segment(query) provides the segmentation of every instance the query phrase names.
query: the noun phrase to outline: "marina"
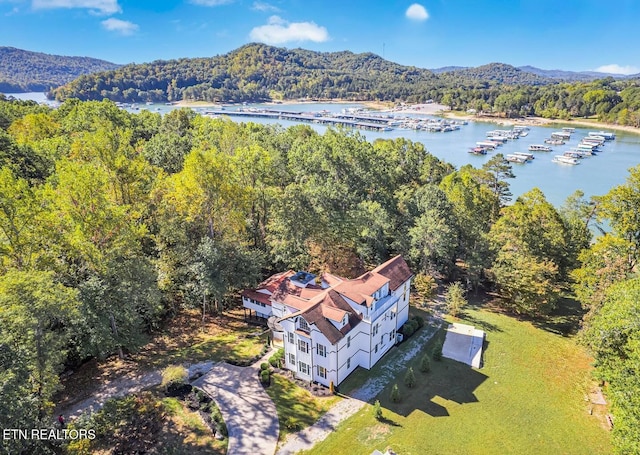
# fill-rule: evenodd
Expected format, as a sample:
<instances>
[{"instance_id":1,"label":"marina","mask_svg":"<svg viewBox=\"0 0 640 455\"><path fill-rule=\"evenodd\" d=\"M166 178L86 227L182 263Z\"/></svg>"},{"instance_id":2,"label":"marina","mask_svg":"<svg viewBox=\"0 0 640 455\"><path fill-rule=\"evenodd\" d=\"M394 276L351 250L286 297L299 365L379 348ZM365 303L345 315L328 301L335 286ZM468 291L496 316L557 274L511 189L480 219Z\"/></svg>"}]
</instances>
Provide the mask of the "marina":
<instances>
[{"instance_id":1,"label":"marina","mask_svg":"<svg viewBox=\"0 0 640 455\"><path fill-rule=\"evenodd\" d=\"M574 131L567 131L564 125L522 126L505 118L502 125L488 122L455 120L459 128L447 134L439 134L420 128L404 128L400 125L445 125L453 121L423 114L414 115L379 111L366 111L361 103L349 103L304 103L278 104L218 105L214 107L192 106L193 111L202 114L211 110L221 111L223 117L238 109L265 109L289 113L326 111L335 115L348 114L360 116L393 117L389 126L391 130L354 129L355 133L363 136L370 142L380 139L406 139L424 144L425 149L435 156L459 168L469 164L479 168L499 152L505 155L527 150L529 145L546 144L555 148L560 145L566 145L563 152L577 147L580 142L599 141L603 144L591 159L574 159L582 165L559 165L550 155L538 155L531 165L513 165L516 178L507 180L514 198L536 187L540 188L550 202L557 206L562 205L567 197L577 190L583 190L586 197L605 194L614 186L623 183L628 175L628 169L640 164L640 133L615 132L615 139L605 141L598 128L577 126L566 126ZM517 135L521 139L509 140L498 147L494 143L481 149L475 142L486 140L487 132L497 130L527 130L527 136ZM301 124L295 121L270 117L252 117L228 116L232 121L268 124L279 124L286 127ZM135 113L145 110L160 114L184 107L174 103L156 103L151 105L141 104L138 110L125 109ZM55 106L56 102L48 102L42 93L16 94L23 99L30 99ZM569 140L549 143L551 132L569 133ZM313 122L306 123L321 134L332 125Z\"/></svg>"}]
</instances>

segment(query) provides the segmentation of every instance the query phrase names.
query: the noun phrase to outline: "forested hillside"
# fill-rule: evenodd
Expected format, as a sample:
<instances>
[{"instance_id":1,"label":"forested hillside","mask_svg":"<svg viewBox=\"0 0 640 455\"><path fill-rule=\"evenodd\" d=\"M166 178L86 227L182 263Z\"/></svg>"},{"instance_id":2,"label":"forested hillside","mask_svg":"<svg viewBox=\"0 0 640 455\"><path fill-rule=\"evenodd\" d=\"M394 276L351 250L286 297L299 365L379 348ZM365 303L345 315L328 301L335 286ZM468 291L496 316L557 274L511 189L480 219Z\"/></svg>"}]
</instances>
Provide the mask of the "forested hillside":
<instances>
[{"instance_id":1,"label":"forested hillside","mask_svg":"<svg viewBox=\"0 0 640 455\"><path fill-rule=\"evenodd\" d=\"M34 428L49 423L61 371L86 359L136 351L152 331L187 307L214 314L239 303L237 293L272 272L290 268L352 276L397 254L402 254L419 277L437 276L495 290L508 310L538 318L563 304L572 289L588 311L585 339L596 355L599 375L608 382L615 418L614 436L621 453L632 453L640 438L638 338L638 285L635 271L640 254L640 226L635 215L640 209L640 168L632 169L628 182L593 202L574 194L562 208L553 207L535 187L508 206L511 168L499 153L479 170L468 165L457 169L431 155L421 144L404 139L367 141L358 133L329 130L321 135L306 125L285 129L275 125L242 124L199 116L185 108L162 116L146 111L134 116L108 102L69 100L55 111L33 103L0 99L0 425L5 428ZM47 441L11 440L8 453L44 453ZM595 214L612 231L591 244L590 224Z\"/></svg>"},{"instance_id":2,"label":"forested hillside","mask_svg":"<svg viewBox=\"0 0 640 455\"><path fill-rule=\"evenodd\" d=\"M82 77L54 91L55 98L62 100L72 97L99 100L106 98L116 101L151 101L198 100L234 102L306 98L374 100L416 99L423 97L434 84L435 76L427 70L395 64L371 53L355 54L347 51L331 53L323 53L299 49L290 50L259 44L249 44L227 54L210 58L183 59L124 66L116 70Z\"/></svg>"},{"instance_id":3,"label":"forested hillside","mask_svg":"<svg viewBox=\"0 0 640 455\"><path fill-rule=\"evenodd\" d=\"M323 53L299 49L290 50L259 44L249 44L227 54L211 58L184 59L125 66L115 70L83 76L50 92L59 100L78 98L84 100L101 100L105 98L122 102L172 101L257 102L299 98L358 100L378 100L400 102L420 102L434 100L458 110L468 110L509 117L537 115L542 117L566 119L582 117L594 117L610 123L640 127L640 80L606 78L588 82L562 82L503 64L493 64L434 74L427 70L399 65L372 54L354 54L349 52Z\"/></svg>"},{"instance_id":4,"label":"forested hillside","mask_svg":"<svg viewBox=\"0 0 640 455\"><path fill-rule=\"evenodd\" d=\"M102 60L86 57L72 57L47 54L27 51L10 47L0 47L0 92L9 93L35 91L43 92L71 81L84 74L94 73L117 68L119 65Z\"/></svg>"}]
</instances>

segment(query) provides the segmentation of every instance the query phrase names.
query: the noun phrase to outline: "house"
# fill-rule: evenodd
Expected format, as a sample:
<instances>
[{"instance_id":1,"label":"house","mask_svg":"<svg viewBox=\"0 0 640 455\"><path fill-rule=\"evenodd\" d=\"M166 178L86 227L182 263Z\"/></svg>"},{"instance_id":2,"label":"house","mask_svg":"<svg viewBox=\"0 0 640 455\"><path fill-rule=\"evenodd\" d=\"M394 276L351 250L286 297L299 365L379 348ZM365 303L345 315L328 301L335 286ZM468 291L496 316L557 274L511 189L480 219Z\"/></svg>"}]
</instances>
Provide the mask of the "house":
<instances>
[{"instance_id":1,"label":"house","mask_svg":"<svg viewBox=\"0 0 640 455\"><path fill-rule=\"evenodd\" d=\"M338 386L358 365L369 370L396 342L396 333L408 318L410 285L413 275L402 256L397 256L355 279L347 279L327 273L318 276L305 272L286 271L270 277L253 290L246 290L242 292L243 305L252 315L275 320L273 336L274 340L281 340L284 347L286 368L294 372L297 378L329 386L331 382Z\"/></svg>"}]
</instances>

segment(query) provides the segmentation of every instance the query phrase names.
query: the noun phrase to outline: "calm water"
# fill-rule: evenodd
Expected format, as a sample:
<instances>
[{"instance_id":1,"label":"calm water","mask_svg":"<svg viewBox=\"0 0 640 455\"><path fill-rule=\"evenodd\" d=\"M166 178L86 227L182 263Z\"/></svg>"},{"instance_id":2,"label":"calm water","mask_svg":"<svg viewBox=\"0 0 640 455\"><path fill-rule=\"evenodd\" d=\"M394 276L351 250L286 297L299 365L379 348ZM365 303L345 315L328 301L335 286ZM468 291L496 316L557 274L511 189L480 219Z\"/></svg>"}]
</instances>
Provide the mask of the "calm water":
<instances>
[{"instance_id":1,"label":"calm water","mask_svg":"<svg viewBox=\"0 0 640 455\"><path fill-rule=\"evenodd\" d=\"M526 164L513 164L515 179L510 180L511 190L515 197L535 187L540 188L550 202L557 206L561 205L570 194L579 189L588 196L605 194L614 186L624 182L628 174L628 169L640 163L640 135L616 132L617 139L606 143L599 155L582 159L578 166L562 165L551 162L554 156L573 147L593 129L578 127L569 142L563 146L554 146L552 152L536 152L534 161ZM428 151L440 158L458 167L469 163L479 168L497 152L507 154L519 151L527 151L529 144L541 144L553 131L557 131L560 127L530 127L529 136L508 142L496 151L483 156L476 156L468 153L468 149L478 141L485 140L487 131L495 129L507 129L511 127L484 122L470 122L457 131L444 133L435 133L398 129L388 132L360 131L366 138L372 141L378 138L393 138L404 137L424 144ZM359 104L336 104L311 103L302 105L296 104L268 105L254 104L246 107L266 108L298 112L316 112L322 110L338 112L344 108L363 107ZM161 104L145 105L140 103L139 108L161 113L165 113L177 106ZM40 102L45 100L44 94L13 94L22 99L33 99ZM285 127L301 124L296 122L281 120L277 121ZM322 125L310 124L313 128L322 133L328 128ZM266 119L252 118L251 121L257 123L270 123L274 121ZM208 109L196 107L195 111L202 112ZM234 111L239 106L232 106L225 109Z\"/></svg>"}]
</instances>

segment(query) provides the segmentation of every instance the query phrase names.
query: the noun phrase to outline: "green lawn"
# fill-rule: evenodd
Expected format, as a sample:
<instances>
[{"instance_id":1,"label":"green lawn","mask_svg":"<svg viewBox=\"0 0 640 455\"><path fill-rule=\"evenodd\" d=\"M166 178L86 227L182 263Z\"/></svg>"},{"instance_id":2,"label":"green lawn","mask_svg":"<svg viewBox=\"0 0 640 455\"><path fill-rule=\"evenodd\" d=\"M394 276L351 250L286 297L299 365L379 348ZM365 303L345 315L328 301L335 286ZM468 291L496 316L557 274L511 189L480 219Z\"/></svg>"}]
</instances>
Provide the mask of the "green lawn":
<instances>
[{"instance_id":1,"label":"green lawn","mask_svg":"<svg viewBox=\"0 0 640 455\"><path fill-rule=\"evenodd\" d=\"M338 396L324 397L322 398L313 396L312 394L280 375L272 374L272 384L265 389L276 405L280 427L280 432L279 439L282 440L289 434L305 428L313 424L332 406L340 400Z\"/></svg>"},{"instance_id":2,"label":"green lawn","mask_svg":"<svg viewBox=\"0 0 640 455\"><path fill-rule=\"evenodd\" d=\"M393 403L389 400L391 385L378 395L383 407L384 422L375 421L370 405L341 424L337 430L310 452L314 454L336 454L348 446L350 455L369 454L375 449L383 450L388 446L400 454L581 454L611 453L610 437L600 417L589 415L589 404L584 399L590 382L590 359L572 338L564 337L507 316L469 307L461 319L487 331L487 342L483 369L475 370L452 360L432 361L432 372L425 374L419 371L420 354L410 363L414 368L418 386L408 390L403 383L405 370L398 372L397 379L402 399L400 403ZM425 346L424 353L443 336L442 331Z\"/></svg>"}]
</instances>

